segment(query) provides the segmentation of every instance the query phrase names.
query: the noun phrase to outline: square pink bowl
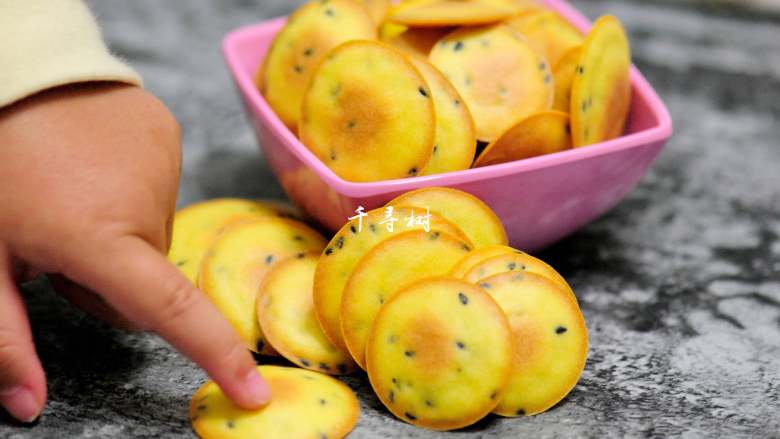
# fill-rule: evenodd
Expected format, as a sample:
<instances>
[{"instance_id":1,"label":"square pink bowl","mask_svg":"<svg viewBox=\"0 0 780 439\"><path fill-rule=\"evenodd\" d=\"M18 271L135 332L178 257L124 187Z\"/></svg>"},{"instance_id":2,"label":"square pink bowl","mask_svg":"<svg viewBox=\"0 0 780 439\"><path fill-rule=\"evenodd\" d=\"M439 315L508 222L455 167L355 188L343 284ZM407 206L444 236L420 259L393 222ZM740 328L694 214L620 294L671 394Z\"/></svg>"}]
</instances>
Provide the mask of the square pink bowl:
<instances>
[{"instance_id":1,"label":"square pink bowl","mask_svg":"<svg viewBox=\"0 0 780 439\"><path fill-rule=\"evenodd\" d=\"M331 171L296 138L277 117L254 85L253 78L273 38L286 21L284 17L238 29L228 34L223 41L224 56L240 93L266 159L289 197L317 221L330 230L338 230L360 205L367 210L379 207L400 194L420 187L445 186L460 189L479 197L497 213L506 227L512 246L529 251L535 251L570 234L616 205L641 179L671 135L672 125L668 110L640 72L633 66L631 73L633 98L626 134L618 139L559 153L497 165L437 175L368 183L356 183L343 180ZM585 32L592 24L563 0L548 0L548 5Z\"/></svg>"}]
</instances>

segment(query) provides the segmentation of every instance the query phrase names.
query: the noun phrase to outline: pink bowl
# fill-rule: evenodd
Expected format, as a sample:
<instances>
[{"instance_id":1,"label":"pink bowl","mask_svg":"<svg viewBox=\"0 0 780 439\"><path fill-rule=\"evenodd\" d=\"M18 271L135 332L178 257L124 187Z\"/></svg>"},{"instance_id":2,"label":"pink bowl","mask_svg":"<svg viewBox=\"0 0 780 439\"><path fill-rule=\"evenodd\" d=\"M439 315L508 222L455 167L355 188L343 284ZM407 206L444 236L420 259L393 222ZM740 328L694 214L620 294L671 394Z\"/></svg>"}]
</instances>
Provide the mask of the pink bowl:
<instances>
[{"instance_id":1,"label":"pink bowl","mask_svg":"<svg viewBox=\"0 0 780 439\"><path fill-rule=\"evenodd\" d=\"M537 250L570 234L616 205L640 180L671 135L672 125L668 110L640 72L633 66L631 73L633 98L626 134L618 139L559 153L508 163L437 175L367 183L348 182L336 175L303 145L277 117L254 85L253 78L273 38L286 21L284 17L235 30L226 36L223 43L224 56L238 88L267 161L289 197L317 221L330 230L338 230L360 205L367 210L379 207L401 193L427 186L446 186L466 191L480 198L496 212L506 227L511 245L529 251ZM585 32L592 25L584 16L562 0L548 0L548 5Z\"/></svg>"}]
</instances>

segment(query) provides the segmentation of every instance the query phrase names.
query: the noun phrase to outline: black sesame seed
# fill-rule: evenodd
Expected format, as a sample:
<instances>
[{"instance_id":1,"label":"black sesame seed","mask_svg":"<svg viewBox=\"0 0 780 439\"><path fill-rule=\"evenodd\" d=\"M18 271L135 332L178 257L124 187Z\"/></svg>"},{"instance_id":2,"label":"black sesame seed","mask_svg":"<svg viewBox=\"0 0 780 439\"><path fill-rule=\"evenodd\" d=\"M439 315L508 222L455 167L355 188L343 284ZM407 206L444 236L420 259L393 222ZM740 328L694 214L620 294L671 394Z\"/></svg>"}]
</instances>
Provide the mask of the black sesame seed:
<instances>
[{"instance_id":1,"label":"black sesame seed","mask_svg":"<svg viewBox=\"0 0 780 439\"><path fill-rule=\"evenodd\" d=\"M370 223L369 228L372 231L370 232L376 233L377 229L375 224L371 224Z\"/></svg>"},{"instance_id":2,"label":"black sesame seed","mask_svg":"<svg viewBox=\"0 0 780 439\"><path fill-rule=\"evenodd\" d=\"M546 63L542 61L538 65L539 70L543 70L546 69Z\"/></svg>"},{"instance_id":3,"label":"black sesame seed","mask_svg":"<svg viewBox=\"0 0 780 439\"><path fill-rule=\"evenodd\" d=\"M563 333L567 332L567 328L563 326L557 326L555 330L556 334L563 334Z\"/></svg>"},{"instance_id":4,"label":"black sesame seed","mask_svg":"<svg viewBox=\"0 0 780 439\"><path fill-rule=\"evenodd\" d=\"M434 407L432 406L434 405L432 401L428 399L426 399L425 402L426 406L430 407Z\"/></svg>"},{"instance_id":5,"label":"black sesame seed","mask_svg":"<svg viewBox=\"0 0 780 439\"><path fill-rule=\"evenodd\" d=\"M303 252L299 253L296 256L297 259L303 259L305 257L305 253L301 253Z\"/></svg>"},{"instance_id":6,"label":"black sesame seed","mask_svg":"<svg viewBox=\"0 0 780 439\"><path fill-rule=\"evenodd\" d=\"M330 255L334 253L334 249L329 247L325 251L325 255Z\"/></svg>"},{"instance_id":7,"label":"black sesame seed","mask_svg":"<svg viewBox=\"0 0 780 439\"><path fill-rule=\"evenodd\" d=\"M379 303L383 305L385 300L383 295L380 295L379 298Z\"/></svg>"},{"instance_id":8,"label":"black sesame seed","mask_svg":"<svg viewBox=\"0 0 780 439\"><path fill-rule=\"evenodd\" d=\"M269 265L273 262L274 258L274 256L272 255L268 255L265 260L265 264L268 265Z\"/></svg>"},{"instance_id":9,"label":"black sesame seed","mask_svg":"<svg viewBox=\"0 0 780 439\"><path fill-rule=\"evenodd\" d=\"M413 176L417 174L418 170L417 167L414 167L409 170L408 174Z\"/></svg>"},{"instance_id":10,"label":"black sesame seed","mask_svg":"<svg viewBox=\"0 0 780 439\"><path fill-rule=\"evenodd\" d=\"M182 261L178 261L176 264L177 267L181 267L185 265L189 261L185 260L180 260Z\"/></svg>"},{"instance_id":11,"label":"black sesame seed","mask_svg":"<svg viewBox=\"0 0 780 439\"><path fill-rule=\"evenodd\" d=\"M202 411L207 409L207 406L202 404L197 406L197 410Z\"/></svg>"},{"instance_id":12,"label":"black sesame seed","mask_svg":"<svg viewBox=\"0 0 780 439\"><path fill-rule=\"evenodd\" d=\"M342 236L343 237L339 237L335 244L336 247L340 249L342 249L344 245L344 237Z\"/></svg>"},{"instance_id":13,"label":"black sesame seed","mask_svg":"<svg viewBox=\"0 0 780 439\"><path fill-rule=\"evenodd\" d=\"M336 155L335 151L331 151L330 158L331 160L335 161L337 159L337 155Z\"/></svg>"},{"instance_id":14,"label":"black sesame seed","mask_svg":"<svg viewBox=\"0 0 780 439\"><path fill-rule=\"evenodd\" d=\"M492 287L490 283L484 282L479 284L480 287L486 289L490 289Z\"/></svg>"},{"instance_id":15,"label":"black sesame seed","mask_svg":"<svg viewBox=\"0 0 780 439\"><path fill-rule=\"evenodd\" d=\"M465 349L465 344L461 341L457 341L456 344L457 348L462 350Z\"/></svg>"},{"instance_id":16,"label":"black sesame seed","mask_svg":"<svg viewBox=\"0 0 780 439\"><path fill-rule=\"evenodd\" d=\"M471 249L468 245L464 244L463 243L461 247L466 251L471 251Z\"/></svg>"},{"instance_id":17,"label":"black sesame seed","mask_svg":"<svg viewBox=\"0 0 780 439\"><path fill-rule=\"evenodd\" d=\"M586 112L588 107L587 105L587 101L583 101L581 105L581 110L582 112Z\"/></svg>"},{"instance_id":18,"label":"black sesame seed","mask_svg":"<svg viewBox=\"0 0 780 439\"><path fill-rule=\"evenodd\" d=\"M302 241L303 239L304 238L300 235L294 235L293 238L293 240L298 241Z\"/></svg>"},{"instance_id":19,"label":"black sesame seed","mask_svg":"<svg viewBox=\"0 0 780 439\"><path fill-rule=\"evenodd\" d=\"M438 145L434 145L433 150L433 154L436 154L438 150Z\"/></svg>"},{"instance_id":20,"label":"black sesame seed","mask_svg":"<svg viewBox=\"0 0 780 439\"><path fill-rule=\"evenodd\" d=\"M454 46L454 51L459 51L463 49L464 48L464 44L462 41L458 41Z\"/></svg>"},{"instance_id":21,"label":"black sesame seed","mask_svg":"<svg viewBox=\"0 0 780 439\"><path fill-rule=\"evenodd\" d=\"M324 371L330 371L331 369L328 365L324 363L320 363L319 366L320 369Z\"/></svg>"},{"instance_id":22,"label":"black sesame seed","mask_svg":"<svg viewBox=\"0 0 780 439\"><path fill-rule=\"evenodd\" d=\"M394 403L395 399L395 395L394 391L390 391L388 397L388 399L390 403Z\"/></svg>"},{"instance_id":23,"label":"black sesame seed","mask_svg":"<svg viewBox=\"0 0 780 439\"><path fill-rule=\"evenodd\" d=\"M355 120L352 120L348 122L347 127L350 130L354 129L357 123Z\"/></svg>"},{"instance_id":24,"label":"black sesame seed","mask_svg":"<svg viewBox=\"0 0 780 439\"><path fill-rule=\"evenodd\" d=\"M388 337L388 343L393 344L397 342L398 341L398 337L396 335L392 335ZM393 378L394 382L395 382L395 377L394 380Z\"/></svg>"},{"instance_id":25,"label":"black sesame seed","mask_svg":"<svg viewBox=\"0 0 780 439\"><path fill-rule=\"evenodd\" d=\"M227 420L227 428L230 429L234 429L235 427L235 422L233 420L229 420L228 422Z\"/></svg>"},{"instance_id":26,"label":"black sesame seed","mask_svg":"<svg viewBox=\"0 0 780 439\"><path fill-rule=\"evenodd\" d=\"M458 297L460 301L463 305L467 305L469 301L468 297L463 292L459 292L458 295Z\"/></svg>"},{"instance_id":27,"label":"black sesame seed","mask_svg":"<svg viewBox=\"0 0 780 439\"><path fill-rule=\"evenodd\" d=\"M335 13L332 8L329 8L325 10L325 14L332 17L336 14Z\"/></svg>"},{"instance_id":28,"label":"black sesame seed","mask_svg":"<svg viewBox=\"0 0 780 439\"><path fill-rule=\"evenodd\" d=\"M440 232L436 231L435 231L431 233L430 238L431 240L435 240L439 238L440 236Z\"/></svg>"},{"instance_id":29,"label":"black sesame seed","mask_svg":"<svg viewBox=\"0 0 780 439\"><path fill-rule=\"evenodd\" d=\"M507 264L507 269L511 271L516 269L517 265L515 262L509 262L511 263Z\"/></svg>"},{"instance_id":30,"label":"black sesame seed","mask_svg":"<svg viewBox=\"0 0 780 439\"><path fill-rule=\"evenodd\" d=\"M456 100L458 99L454 100L454 105L457 106L455 107L460 106L460 100Z\"/></svg>"},{"instance_id":31,"label":"black sesame seed","mask_svg":"<svg viewBox=\"0 0 780 439\"><path fill-rule=\"evenodd\" d=\"M413 351L408 351L408 350L404 352L404 354L407 358L411 358L415 356L415 352Z\"/></svg>"},{"instance_id":32,"label":"black sesame seed","mask_svg":"<svg viewBox=\"0 0 780 439\"><path fill-rule=\"evenodd\" d=\"M417 418L416 416L411 413L407 412L405 412L404 416L410 420L416 420Z\"/></svg>"},{"instance_id":33,"label":"black sesame seed","mask_svg":"<svg viewBox=\"0 0 780 439\"><path fill-rule=\"evenodd\" d=\"M298 64L294 66L294 68L295 72L300 74L301 73L303 72L303 66L302 66Z\"/></svg>"},{"instance_id":34,"label":"black sesame seed","mask_svg":"<svg viewBox=\"0 0 780 439\"><path fill-rule=\"evenodd\" d=\"M309 367L311 364L308 360L304 359L300 359L301 364L305 367Z\"/></svg>"},{"instance_id":35,"label":"black sesame seed","mask_svg":"<svg viewBox=\"0 0 780 439\"><path fill-rule=\"evenodd\" d=\"M552 76L548 73L546 75L545 73L544 80L545 84L549 84L552 80Z\"/></svg>"},{"instance_id":36,"label":"black sesame seed","mask_svg":"<svg viewBox=\"0 0 780 439\"><path fill-rule=\"evenodd\" d=\"M490 399L493 400L497 397L498 391L493 391L490 396Z\"/></svg>"},{"instance_id":37,"label":"black sesame seed","mask_svg":"<svg viewBox=\"0 0 780 439\"><path fill-rule=\"evenodd\" d=\"M343 363L340 363L336 366L339 373L344 374L348 371L347 365Z\"/></svg>"},{"instance_id":38,"label":"black sesame seed","mask_svg":"<svg viewBox=\"0 0 780 439\"><path fill-rule=\"evenodd\" d=\"M519 416L524 416L525 414L525 410L521 408L516 411L516 414Z\"/></svg>"},{"instance_id":39,"label":"black sesame seed","mask_svg":"<svg viewBox=\"0 0 780 439\"><path fill-rule=\"evenodd\" d=\"M303 53L305 55L303 56L309 57L313 55L314 51L314 49L310 47L310 48L305 49Z\"/></svg>"},{"instance_id":40,"label":"black sesame seed","mask_svg":"<svg viewBox=\"0 0 780 439\"><path fill-rule=\"evenodd\" d=\"M581 65L577 67L577 73L580 75L584 74L584 66L581 66Z\"/></svg>"},{"instance_id":41,"label":"black sesame seed","mask_svg":"<svg viewBox=\"0 0 780 439\"><path fill-rule=\"evenodd\" d=\"M357 234L357 229L354 225L350 225L350 230L353 234Z\"/></svg>"},{"instance_id":42,"label":"black sesame seed","mask_svg":"<svg viewBox=\"0 0 780 439\"><path fill-rule=\"evenodd\" d=\"M428 93L425 89L424 87L420 86L418 89L418 91L422 96L427 98L429 97Z\"/></svg>"},{"instance_id":43,"label":"black sesame seed","mask_svg":"<svg viewBox=\"0 0 780 439\"><path fill-rule=\"evenodd\" d=\"M321 405L326 405L328 400L320 398L322 399L319 399L320 406Z\"/></svg>"}]
</instances>

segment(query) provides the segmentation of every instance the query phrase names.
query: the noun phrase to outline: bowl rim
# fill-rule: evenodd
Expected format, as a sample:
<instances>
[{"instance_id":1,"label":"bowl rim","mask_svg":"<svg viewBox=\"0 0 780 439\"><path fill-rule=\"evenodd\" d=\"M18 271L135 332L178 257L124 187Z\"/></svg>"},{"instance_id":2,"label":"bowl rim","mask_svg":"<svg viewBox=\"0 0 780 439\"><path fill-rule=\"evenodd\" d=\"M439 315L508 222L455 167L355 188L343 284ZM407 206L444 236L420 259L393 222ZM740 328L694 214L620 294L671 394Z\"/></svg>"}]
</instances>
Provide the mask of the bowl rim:
<instances>
[{"instance_id":1,"label":"bowl rim","mask_svg":"<svg viewBox=\"0 0 780 439\"><path fill-rule=\"evenodd\" d=\"M318 175L320 179L337 192L347 197L369 197L394 192L403 192L429 186L459 186L475 181L506 176L593 158L666 140L672 135L672 122L668 109L640 71L632 63L630 77L633 90L643 97L657 122L655 126L611 140L547 155L482 167L432 175L371 182L354 182L345 180L337 175L312 153L278 117L256 87L253 76L247 73L237 47L240 41L266 33L271 29L281 27L288 17L284 16L240 27L226 34L222 43L223 56L237 86L245 101L266 122L271 132L295 156ZM593 24L587 18L564 0L545 0L548 5L581 31L587 32Z\"/></svg>"}]
</instances>

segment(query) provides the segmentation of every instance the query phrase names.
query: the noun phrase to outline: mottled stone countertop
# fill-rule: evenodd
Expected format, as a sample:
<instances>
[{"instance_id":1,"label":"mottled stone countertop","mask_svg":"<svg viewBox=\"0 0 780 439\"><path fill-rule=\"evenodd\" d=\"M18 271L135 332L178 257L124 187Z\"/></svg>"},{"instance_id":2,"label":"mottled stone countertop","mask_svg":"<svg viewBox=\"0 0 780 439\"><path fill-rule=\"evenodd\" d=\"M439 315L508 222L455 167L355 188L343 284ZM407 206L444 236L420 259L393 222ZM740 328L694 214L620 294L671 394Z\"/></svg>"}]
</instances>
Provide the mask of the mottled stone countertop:
<instances>
[{"instance_id":1,"label":"mottled stone countertop","mask_svg":"<svg viewBox=\"0 0 780 439\"><path fill-rule=\"evenodd\" d=\"M461 432L439 433L416 429L394 419L373 395L364 377L346 380L360 393L362 414L353 438L535 437L780 437L780 104L780 17L776 9L734 9L726 3L691 0L581 0L573 2L592 18L607 12L620 16L630 32L635 61L669 106L676 127L672 140L638 188L610 213L540 254L567 276L578 296L589 326L592 347L584 376L570 396L547 414L521 419L490 418ZM263 160L221 58L219 47L223 34L236 27L289 12L299 0L196 0L172 2L153 0L104 0L91 3L114 50L143 72L148 87L170 105L184 127L185 166L180 204L217 196L285 197ZM205 380L205 374L154 335L125 333L107 327L74 310L41 282L25 286L38 349L48 376L50 401L36 426L21 427L0 416L0 438L84 437L193 437L187 415L188 397Z\"/></svg>"}]
</instances>

